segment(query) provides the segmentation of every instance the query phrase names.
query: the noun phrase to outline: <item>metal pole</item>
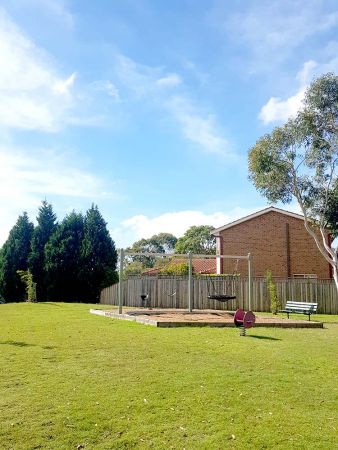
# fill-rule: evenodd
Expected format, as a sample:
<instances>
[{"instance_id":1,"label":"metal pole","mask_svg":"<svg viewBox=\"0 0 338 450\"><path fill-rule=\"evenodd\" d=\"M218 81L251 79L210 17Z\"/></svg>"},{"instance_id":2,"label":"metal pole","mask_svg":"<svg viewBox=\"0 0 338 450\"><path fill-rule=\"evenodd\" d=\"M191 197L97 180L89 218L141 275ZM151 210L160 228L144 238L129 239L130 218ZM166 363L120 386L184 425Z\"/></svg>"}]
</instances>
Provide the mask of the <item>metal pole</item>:
<instances>
[{"instance_id":1,"label":"metal pole","mask_svg":"<svg viewBox=\"0 0 338 450\"><path fill-rule=\"evenodd\" d=\"M190 252L188 253L189 269L188 290L188 304L189 312L192 312L193 308L193 302L192 275L193 272L192 267L192 253Z\"/></svg>"},{"instance_id":2,"label":"metal pole","mask_svg":"<svg viewBox=\"0 0 338 450\"><path fill-rule=\"evenodd\" d=\"M118 297L118 314L122 314L123 298L123 276L124 256L124 250L122 249L120 249L120 258L119 277Z\"/></svg>"},{"instance_id":3,"label":"metal pole","mask_svg":"<svg viewBox=\"0 0 338 450\"><path fill-rule=\"evenodd\" d=\"M249 311L251 311L252 295L252 260L251 255L252 254L248 253L248 307Z\"/></svg>"}]
</instances>

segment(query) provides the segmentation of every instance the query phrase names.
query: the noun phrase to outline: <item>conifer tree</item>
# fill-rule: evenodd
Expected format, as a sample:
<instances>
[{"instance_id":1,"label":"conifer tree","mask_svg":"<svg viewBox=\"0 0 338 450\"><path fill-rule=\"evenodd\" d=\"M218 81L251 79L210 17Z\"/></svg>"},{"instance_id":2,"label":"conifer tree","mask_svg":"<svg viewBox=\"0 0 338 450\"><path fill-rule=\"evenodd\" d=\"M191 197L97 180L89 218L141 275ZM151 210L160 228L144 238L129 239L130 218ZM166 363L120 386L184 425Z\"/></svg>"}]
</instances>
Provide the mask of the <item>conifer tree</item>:
<instances>
[{"instance_id":1,"label":"conifer tree","mask_svg":"<svg viewBox=\"0 0 338 450\"><path fill-rule=\"evenodd\" d=\"M83 301L83 286L81 278L81 269L82 265L81 248L84 232L84 219L82 213L73 212L66 216L60 225L56 229L45 246L44 256L45 260L46 281L48 285L47 296L49 300L70 302L73 301Z\"/></svg>"},{"instance_id":2,"label":"conifer tree","mask_svg":"<svg viewBox=\"0 0 338 450\"><path fill-rule=\"evenodd\" d=\"M28 267L28 259L31 241L34 229L34 225L29 220L27 213L25 211L18 219L16 223L10 232L7 240L2 247L0 257L0 296L4 298L6 302L24 301L26 296L25 290L25 286L22 282L17 272L19 270L26 271Z\"/></svg>"},{"instance_id":3,"label":"conifer tree","mask_svg":"<svg viewBox=\"0 0 338 450\"><path fill-rule=\"evenodd\" d=\"M103 218L96 205L93 205L87 212L84 221L84 236L81 251L82 268L81 275L83 286L85 290L84 294L83 301L94 302L99 301L100 292L103 288L112 284L117 281L116 265L117 261L117 253L115 248L115 244L109 234L106 223Z\"/></svg>"},{"instance_id":4,"label":"conifer tree","mask_svg":"<svg viewBox=\"0 0 338 450\"><path fill-rule=\"evenodd\" d=\"M47 282L44 267L44 258L45 260L44 252L45 246L56 228L56 216L51 205L45 199L40 206L37 218L38 225L34 230L31 246L31 253L29 257L29 267L34 280L37 284L37 291L36 293L38 301L45 301L47 293Z\"/></svg>"}]
</instances>

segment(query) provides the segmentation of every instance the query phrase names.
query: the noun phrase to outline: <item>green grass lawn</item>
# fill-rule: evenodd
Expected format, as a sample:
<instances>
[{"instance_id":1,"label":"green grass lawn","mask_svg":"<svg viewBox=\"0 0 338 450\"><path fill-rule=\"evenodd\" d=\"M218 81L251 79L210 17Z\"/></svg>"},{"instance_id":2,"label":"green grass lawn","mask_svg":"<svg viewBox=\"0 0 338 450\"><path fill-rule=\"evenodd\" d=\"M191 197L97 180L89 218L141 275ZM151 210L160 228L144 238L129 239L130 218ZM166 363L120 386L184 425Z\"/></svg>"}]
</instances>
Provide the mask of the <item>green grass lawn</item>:
<instances>
[{"instance_id":1,"label":"green grass lawn","mask_svg":"<svg viewBox=\"0 0 338 450\"><path fill-rule=\"evenodd\" d=\"M326 322L324 329L284 329L260 328L249 330L247 337L240 337L238 330L230 328L193 328L161 329L88 314L90 305L46 303L42 304L0 304L0 450L58 449L76 449L79 445L86 449L228 449L338 449L338 381L338 324ZM329 319L338 323L338 316Z\"/></svg>"}]
</instances>

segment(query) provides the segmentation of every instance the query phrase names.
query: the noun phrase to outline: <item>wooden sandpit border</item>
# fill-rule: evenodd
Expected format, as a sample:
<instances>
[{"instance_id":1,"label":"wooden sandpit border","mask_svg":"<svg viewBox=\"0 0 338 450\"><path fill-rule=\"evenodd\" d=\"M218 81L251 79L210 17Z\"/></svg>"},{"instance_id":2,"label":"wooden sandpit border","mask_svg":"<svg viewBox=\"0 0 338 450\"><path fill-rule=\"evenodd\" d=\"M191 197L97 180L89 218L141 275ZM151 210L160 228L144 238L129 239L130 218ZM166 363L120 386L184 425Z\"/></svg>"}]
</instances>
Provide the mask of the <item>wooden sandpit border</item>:
<instances>
[{"instance_id":1,"label":"wooden sandpit border","mask_svg":"<svg viewBox=\"0 0 338 450\"><path fill-rule=\"evenodd\" d=\"M119 314L115 311L91 309L90 313L103 316L122 320L133 321L139 323L156 327L169 328L186 326L201 327L205 326L214 327L234 327L233 313L229 312L214 310L202 310L190 312L183 310L151 309L134 310L125 310L123 314ZM256 317L255 327L269 327L292 328L323 328L323 323L305 320L297 320L278 317Z\"/></svg>"}]
</instances>

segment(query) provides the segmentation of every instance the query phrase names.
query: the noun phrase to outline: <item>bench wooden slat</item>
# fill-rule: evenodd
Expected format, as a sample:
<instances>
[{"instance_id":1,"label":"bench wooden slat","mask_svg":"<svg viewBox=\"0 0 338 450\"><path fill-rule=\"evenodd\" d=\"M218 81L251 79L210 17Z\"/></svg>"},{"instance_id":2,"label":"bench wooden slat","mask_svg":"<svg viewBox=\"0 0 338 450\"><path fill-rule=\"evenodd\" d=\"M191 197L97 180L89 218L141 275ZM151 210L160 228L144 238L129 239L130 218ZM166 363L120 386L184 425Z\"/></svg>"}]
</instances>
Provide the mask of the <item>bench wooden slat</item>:
<instances>
[{"instance_id":1,"label":"bench wooden slat","mask_svg":"<svg viewBox=\"0 0 338 450\"><path fill-rule=\"evenodd\" d=\"M296 306L317 306L317 303L301 302L287 301L286 303L287 305Z\"/></svg>"},{"instance_id":2,"label":"bench wooden slat","mask_svg":"<svg viewBox=\"0 0 338 450\"><path fill-rule=\"evenodd\" d=\"M292 313L304 314L309 316L309 320L310 320L310 316L311 314L316 312L318 304L316 303L301 302L293 301L287 301L284 310L280 310L280 312L284 312L287 313L289 319L289 314Z\"/></svg>"},{"instance_id":3,"label":"bench wooden slat","mask_svg":"<svg viewBox=\"0 0 338 450\"><path fill-rule=\"evenodd\" d=\"M310 307L312 306L308 307L296 306L285 305L287 306L284 308L288 309L293 310L293 309L298 310L296 309L301 310L313 310L317 309L314 307Z\"/></svg>"}]
</instances>

